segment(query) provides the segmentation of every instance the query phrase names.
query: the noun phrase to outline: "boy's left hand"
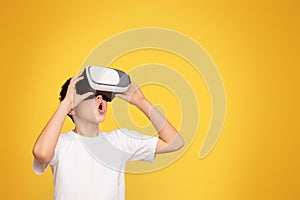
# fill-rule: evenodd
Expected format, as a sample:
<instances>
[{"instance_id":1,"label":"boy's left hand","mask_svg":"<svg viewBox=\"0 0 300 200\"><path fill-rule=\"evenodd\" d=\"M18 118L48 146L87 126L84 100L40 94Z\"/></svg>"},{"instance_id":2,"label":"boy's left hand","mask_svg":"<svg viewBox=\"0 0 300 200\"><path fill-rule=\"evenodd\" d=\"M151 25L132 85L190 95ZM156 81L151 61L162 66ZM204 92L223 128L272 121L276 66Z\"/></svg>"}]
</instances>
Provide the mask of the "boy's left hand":
<instances>
[{"instance_id":1,"label":"boy's left hand","mask_svg":"<svg viewBox=\"0 0 300 200\"><path fill-rule=\"evenodd\" d=\"M145 98L142 92L138 86L133 82L131 82L127 91L121 94L114 95L136 106L145 99Z\"/></svg>"}]
</instances>

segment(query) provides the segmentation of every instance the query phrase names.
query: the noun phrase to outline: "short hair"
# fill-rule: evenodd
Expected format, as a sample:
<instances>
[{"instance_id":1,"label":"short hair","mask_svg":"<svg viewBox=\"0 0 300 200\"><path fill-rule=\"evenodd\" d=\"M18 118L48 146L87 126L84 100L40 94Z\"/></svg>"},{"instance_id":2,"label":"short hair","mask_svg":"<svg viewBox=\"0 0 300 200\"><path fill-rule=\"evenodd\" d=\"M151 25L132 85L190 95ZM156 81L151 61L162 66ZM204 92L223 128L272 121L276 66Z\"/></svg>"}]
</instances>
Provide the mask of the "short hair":
<instances>
[{"instance_id":1,"label":"short hair","mask_svg":"<svg viewBox=\"0 0 300 200\"><path fill-rule=\"evenodd\" d=\"M59 100L61 101L59 102L62 102L66 96L66 95L68 88L69 85L72 78L69 78L62 86L61 88ZM74 124L74 120L72 116L73 115L67 114L71 119L73 122Z\"/></svg>"}]
</instances>

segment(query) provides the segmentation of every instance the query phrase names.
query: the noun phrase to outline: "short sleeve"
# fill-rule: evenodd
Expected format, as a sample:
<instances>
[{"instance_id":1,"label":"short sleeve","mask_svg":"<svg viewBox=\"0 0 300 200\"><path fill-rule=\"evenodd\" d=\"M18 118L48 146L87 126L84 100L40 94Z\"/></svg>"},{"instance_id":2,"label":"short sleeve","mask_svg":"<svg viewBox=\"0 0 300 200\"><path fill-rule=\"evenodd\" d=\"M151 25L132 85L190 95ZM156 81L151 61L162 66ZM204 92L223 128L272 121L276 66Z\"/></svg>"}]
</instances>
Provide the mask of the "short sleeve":
<instances>
[{"instance_id":1,"label":"short sleeve","mask_svg":"<svg viewBox=\"0 0 300 200\"><path fill-rule=\"evenodd\" d=\"M48 165L53 166L55 166L57 164L59 156L59 151L61 143L61 135L60 135L57 142L55 149L53 158L52 159L49 163L43 163L39 161L39 160L34 157L33 164L32 164L34 172L38 175L40 175L44 174L45 171Z\"/></svg>"},{"instance_id":2,"label":"short sleeve","mask_svg":"<svg viewBox=\"0 0 300 200\"><path fill-rule=\"evenodd\" d=\"M124 129L120 129L121 134L124 141L126 150L129 154L129 158L128 161L133 161L137 160L149 162L154 162L156 154L155 152L158 139L158 138L159 137L155 136L144 135L136 131Z\"/></svg>"}]
</instances>

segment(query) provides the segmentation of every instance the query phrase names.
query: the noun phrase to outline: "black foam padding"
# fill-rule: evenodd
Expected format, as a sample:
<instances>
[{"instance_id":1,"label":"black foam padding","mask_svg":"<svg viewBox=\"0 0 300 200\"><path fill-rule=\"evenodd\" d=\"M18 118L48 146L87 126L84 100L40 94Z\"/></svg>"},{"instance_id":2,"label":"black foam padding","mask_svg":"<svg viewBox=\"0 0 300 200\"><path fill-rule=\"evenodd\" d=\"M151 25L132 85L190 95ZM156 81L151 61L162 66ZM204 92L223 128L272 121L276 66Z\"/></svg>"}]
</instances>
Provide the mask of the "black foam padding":
<instances>
[{"instance_id":1,"label":"black foam padding","mask_svg":"<svg viewBox=\"0 0 300 200\"><path fill-rule=\"evenodd\" d=\"M117 86L123 87L127 87L131 82L130 78L127 74L120 70L117 69L113 69L117 71L119 76L120 80Z\"/></svg>"},{"instance_id":2,"label":"black foam padding","mask_svg":"<svg viewBox=\"0 0 300 200\"><path fill-rule=\"evenodd\" d=\"M89 92L95 92L95 90L90 87L87 76L86 75L86 69L85 69L82 74L83 74L83 76L84 78L76 83L76 93L81 95L86 93Z\"/></svg>"}]
</instances>

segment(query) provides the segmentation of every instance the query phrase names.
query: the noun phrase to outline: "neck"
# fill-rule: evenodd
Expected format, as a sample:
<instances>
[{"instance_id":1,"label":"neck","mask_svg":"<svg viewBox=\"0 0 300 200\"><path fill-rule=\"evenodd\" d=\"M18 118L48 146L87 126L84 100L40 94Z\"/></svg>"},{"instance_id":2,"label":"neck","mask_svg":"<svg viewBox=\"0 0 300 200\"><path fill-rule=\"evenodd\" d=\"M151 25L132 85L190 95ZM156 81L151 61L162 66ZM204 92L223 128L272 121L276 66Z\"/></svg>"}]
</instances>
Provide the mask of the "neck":
<instances>
[{"instance_id":1,"label":"neck","mask_svg":"<svg viewBox=\"0 0 300 200\"><path fill-rule=\"evenodd\" d=\"M75 127L74 132L80 135L88 137L97 137L99 134L99 125L96 123L90 123L85 121L85 122L82 123L78 122L75 123Z\"/></svg>"}]
</instances>

